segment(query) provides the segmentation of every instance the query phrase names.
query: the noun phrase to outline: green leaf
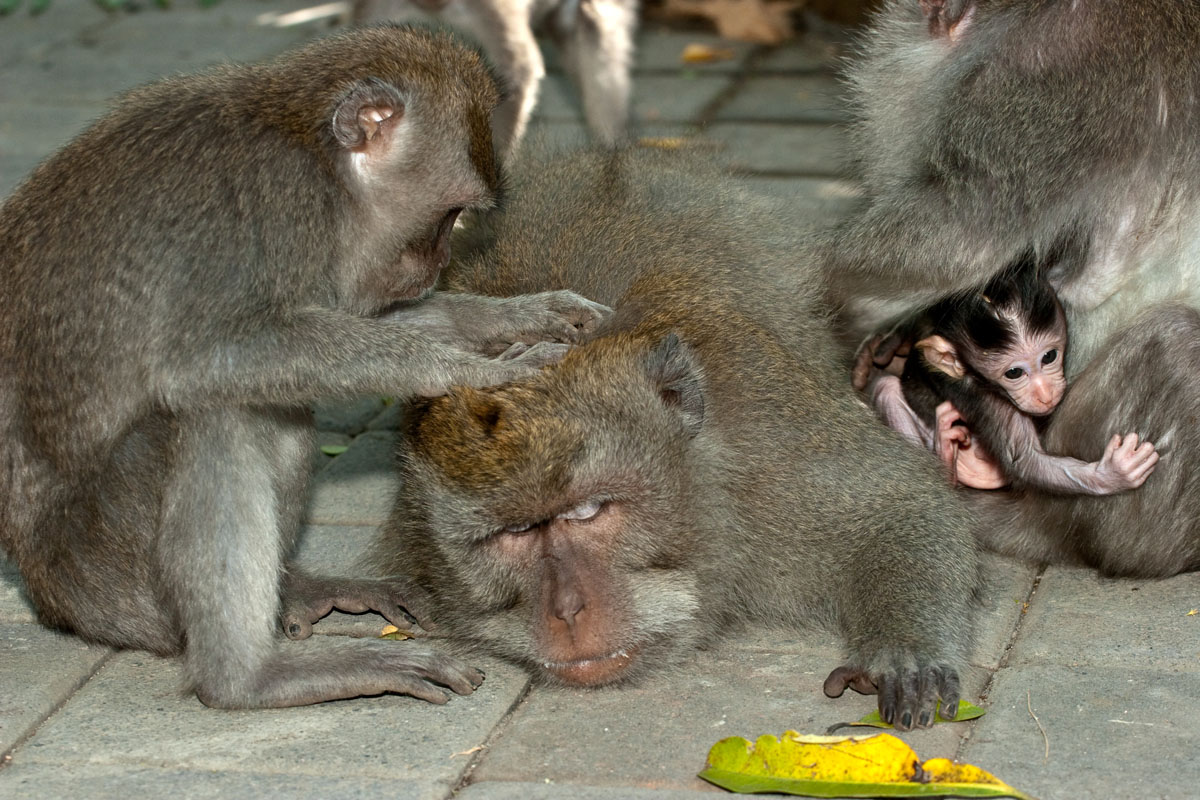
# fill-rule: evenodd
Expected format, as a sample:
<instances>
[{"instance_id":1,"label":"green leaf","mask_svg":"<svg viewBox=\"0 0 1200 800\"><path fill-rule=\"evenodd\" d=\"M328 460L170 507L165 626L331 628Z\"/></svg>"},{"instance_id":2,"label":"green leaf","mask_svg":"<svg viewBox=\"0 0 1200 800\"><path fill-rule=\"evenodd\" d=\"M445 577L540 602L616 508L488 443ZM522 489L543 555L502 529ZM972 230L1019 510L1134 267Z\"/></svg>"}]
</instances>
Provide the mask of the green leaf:
<instances>
[{"instance_id":1,"label":"green leaf","mask_svg":"<svg viewBox=\"0 0 1200 800\"><path fill-rule=\"evenodd\" d=\"M0 15L7 15L15 11L20 4L21 0L0 0Z\"/></svg>"},{"instance_id":2,"label":"green leaf","mask_svg":"<svg viewBox=\"0 0 1200 800\"><path fill-rule=\"evenodd\" d=\"M322 445L319 450L324 454L330 456L337 456L345 452L349 449L347 445Z\"/></svg>"},{"instance_id":3,"label":"green leaf","mask_svg":"<svg viewBox=\"0 0 1200 800\"><path fill-rule=\"evenodd\" d=\"M946 722L962 722L978 718L985 714L985 710L965 700L960 700L958 710L953 720L945 720L940 715L935 713L935 724ZM886 729L892 729L893 725L883 722L877 709L856 722L846 724L852 726L865 726ZM940 710L940 700L937 706Z\"/></svg>"}]
</instances>

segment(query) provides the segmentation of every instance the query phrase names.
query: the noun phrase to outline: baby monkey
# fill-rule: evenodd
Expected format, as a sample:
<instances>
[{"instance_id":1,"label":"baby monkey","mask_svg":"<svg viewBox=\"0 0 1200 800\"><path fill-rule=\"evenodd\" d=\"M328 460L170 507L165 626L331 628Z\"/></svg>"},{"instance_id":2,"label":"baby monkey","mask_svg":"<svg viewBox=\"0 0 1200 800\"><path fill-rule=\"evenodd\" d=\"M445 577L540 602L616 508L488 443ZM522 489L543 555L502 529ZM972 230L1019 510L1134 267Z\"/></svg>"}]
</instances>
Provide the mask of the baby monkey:
<instances>
[{"instance_id":1,"label":"baby monkey","mask_svg":"<svg viewBox=\"0 0 1200 800\"><path fill-rule=\"evenodd\" d=\"M977 488L995 488L1010 481L1015 485L1064 494L1108 495L1140 487L1153 470L1160 456L1150 441L1139 442L1138 434L1112 435L1100 460L1089 463L1072 457L1047 454L1039 439L1045 420L1062 400L1066 387L1064 360L1067 343L1066 319L1054 289L1037 268L1020 262L997 275L983 289L951 296L926 310L913 321L905 337L914 344L900 377L882 372L869 388L874 406L890 427L937 453L952 439L965 440L962 430L946 436L954 422L961 419L994 462L999 474L987 484L964 481Z\"/></svg>"}]
</instances>

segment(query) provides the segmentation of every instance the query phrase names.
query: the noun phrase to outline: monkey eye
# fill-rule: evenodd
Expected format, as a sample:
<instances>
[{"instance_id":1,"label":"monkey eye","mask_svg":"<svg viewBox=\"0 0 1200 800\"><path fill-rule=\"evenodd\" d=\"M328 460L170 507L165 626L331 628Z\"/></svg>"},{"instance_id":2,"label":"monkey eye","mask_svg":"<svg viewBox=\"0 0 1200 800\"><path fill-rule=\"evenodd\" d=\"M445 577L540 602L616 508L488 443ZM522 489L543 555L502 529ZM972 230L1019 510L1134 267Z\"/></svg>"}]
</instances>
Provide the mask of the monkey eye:
<instances>
[{"instance_id":1,"label":"monkey eye","mask_svg":"<svg viewBox=\"0 0 1200 800\"><path fill-rule=\"evenodd\" d=\"M1051 349L1044 354L1041 360L1043 364L1047 365L1052 363L1056 360L1058 355L1056 349Z\"/></svg>"},{"instance_id":2,"label":"monkey eye","mask_svg":"<svg viewBox=\"0 0 1200 800\"><path fill-rule=\"evenodd\" d=\"M1019 367L1013 367L1004 372L1004 377L1010 380L1015 380L1020 378L1024 374L1024 370Z\"/></svg>"},{"instance_id":3,"label":"monkey eye","mask_svg":"<svg viewBox=\"0 0 1200 800\"><path fill-rule=\"evenodd\" d=\"M559 515L558 518L567 520L578 521L585 521L593 519L600 511L602 504L599 500L592 500L571 509Z\"/></svg>"},{"instance_id":4,"label":"monkey eye","mask_svg":"<svg viewBox=\"0 0 1200 800\"><path fill-rule=\"evenodd\" d=\"M503 530L504 533L518 534L530 531L537 523L523 523L521 524L517 524L506 526Z\"/></svg>"}]
</instances>

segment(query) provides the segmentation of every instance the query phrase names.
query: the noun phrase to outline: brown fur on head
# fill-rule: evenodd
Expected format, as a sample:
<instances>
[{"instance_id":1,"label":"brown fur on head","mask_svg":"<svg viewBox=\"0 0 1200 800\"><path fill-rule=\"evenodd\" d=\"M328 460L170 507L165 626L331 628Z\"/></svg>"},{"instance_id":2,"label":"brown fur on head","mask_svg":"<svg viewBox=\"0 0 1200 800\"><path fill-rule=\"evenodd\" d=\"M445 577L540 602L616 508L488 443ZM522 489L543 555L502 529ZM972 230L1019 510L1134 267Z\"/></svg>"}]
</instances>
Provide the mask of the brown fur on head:
<instances>
[{"instance_id":1,"label":"brown fur on head","mask_svg":"<svg viewBox=\"0 0 1200 800\"><path fill-rule=\"evenodd\" d=\"M658 339L627 333L596 339L571 351L564 360L526 383L484 391L465 389L411 407L401 458L406 485L430 488L431 495L415 500L412 515L397 515L397 534L424 552L419 563L405 566L448 607L475 610L457 615L453 633L502 643L508 654L549 679L583 686L608 683L638 674L648 652L675 649L667 634L684 622L690 638L698 599L690 578L665 575L660 568L694 558L702 547L690 539L697 527L687 520L688 483L672 476L686 475L687 447L698 431L698 369L689 350L672 335ZM464 531L464 535L426 540L421 531ZM673 520L671 532L660 528L661 520ZM662 592L675 599L663 609ZM655 531L643 527L655 519Z\"/></svg>"}]
</instances>

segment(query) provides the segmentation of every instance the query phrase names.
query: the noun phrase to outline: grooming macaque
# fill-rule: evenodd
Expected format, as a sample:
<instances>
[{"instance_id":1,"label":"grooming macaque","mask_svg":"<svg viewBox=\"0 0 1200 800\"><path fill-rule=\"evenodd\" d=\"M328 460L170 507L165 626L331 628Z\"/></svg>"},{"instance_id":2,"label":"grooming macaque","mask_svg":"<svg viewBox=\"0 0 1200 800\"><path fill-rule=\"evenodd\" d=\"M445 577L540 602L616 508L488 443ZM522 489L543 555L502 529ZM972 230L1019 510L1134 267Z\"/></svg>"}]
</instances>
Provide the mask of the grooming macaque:
<instances>
[{"instance_id":1,"label":"grooming macaque","mask_svg":"<svg viewBox=\"0 0 1200 800\"><path fill-rule=\"evenodd\" d=\"M871 394L876 409L890 426L912 440L932 450L937 444L937 407L949 400L1001 471L1018 485L1056 492L1098 495L1111 494L1141 486L1159 459L1151 442L1139 442L1138 434L1112 435L1100 460L1090 463L1044 452L1039 437L1039 420L1050 414L1062 400L1066 387L1064 361L1067 348L1066 320L1052 287L1029 266L1020 264L992 279L982 290L953 295L920 314L907 333L915 343L900 377L883 373L874 381Z\"/></svg>"},{"instance_id":2,"label":"grooming macaque","mask_svg":"<svg viewBox=\"0 0 1200 800\"><path fill-rule=\"evenodd\" d=\"M1041 437L1046 450L1092 461L1101 458L1106 438L1096 431L1135 431L1165 454L1152 480L1136 492L1112 498L1051 499L1044 493L1029 492L1031 507L1076 509L1091 521L1058 542L1059 557L1102 564L1111 573L1165 574L1187 568L1198 535L1192 503L1168 503L1140 516L1110 510L1145 506L1172 485L1200 466L1200 450L1170 432L1189 418L1197 365L1138 363L1137 381L1115 368L1127 355L1118 331L1132 323L1179 315L1175 304L1200 305L1200 114L1200 5L1169 0L944 0L889 0L864 41L850 77L858 118L853 145L864 190L863 208L847 216L826 244L822 259L834 286L843 334L855 346L891 332L915 312L955 293L981 289L993 275L1032 255L1058 293L1071 330L1071 391ZM1087 422L1066 412L1068 406L1113 410ZM1031 552L1030 547L991 540L1003 552ZM855 375L857 386L869 375L862 358ZM893 354L886 346L876 356L881 365ZM1058 541L1061 533L1046 527L1041 534ZM1186 353L1191 345L1181 334L1177 346ZM1087 381L1072 380L1081 370L1093 376ZM1136 405L1143 417L1124 413Z\"/></svg>"},{"instance_id":3,"label":"grooming macaque","mask_svg":"<svg viewBox=\"0 0 1200 800\"><path fill-rule=\"evenodd\" d=\"M354 0L353 17L354 21L436 19L466 34L479 43L503 82L504 98L492 120L497 153L507 162L515 155L536 103L546 67L534 31L549 33L581 95L584 115L596 141L611 146L624 138L628 122L634 35L637 23L637 0Z\"/></svg>"},{"instance_id":4,"label":"grooming macaque","mask_svg":"<svg viewBox=\"0 0 1200 800\"><path fill-rule=\"evenodd\" d=\"M847 686L878 693L882 716L902 729L931 725L937 698L953 710L968 645L977 569L970 519L929 455L899 444L845 384L818 297L815 273L775 208L742 193L716 174L692 174L679 154L635 151L614 154L584 153L526 167L505 210L488 218L493 245L446 271L447 287L499 295L571 287L615 306L613 317L589 340L531 379L487 390L465 388L409 409L400 447L402 488L374 558L380 573L402 577L429 593L431 616L443 631L525 666L548 681L577 687L624 682L677 659L743 620L828 626L844 635L850 658L825 681L825 693L837 697Z\"/></svg>"},{"instance_id":5,"label":"grooming macaque","mask_svg":"<svg viewBox=\"0 0 1200 800\"><path fill-rule=\"evenodd\" d=\"M483 675L430 649L367 641L285 646L277 637L281 614L295 637L332 606L351 611L371 609L403 622L404 586L394 582L325 580L284 565L304 509L313 439L310 401L361 393L438 395L452 384L490 385L524 377L561 356L565 345L541 343L499 361L477 354L537 338L568 341L601 319L604 309L567 292L507 300L428 293L449 256L448 236L459 210L489 206L499 185L488 123L498 92L479 56L448 38L388 26L317 41L260 65L222 68L151 84L124 95L113 111L40 166L0 207L0 389L0 542L17 565L43 622L109 645L183 655L188 678L203 703L221 707L286 706L396 691L438 702L476 687Z\"/></svg>"}]
</instances>

